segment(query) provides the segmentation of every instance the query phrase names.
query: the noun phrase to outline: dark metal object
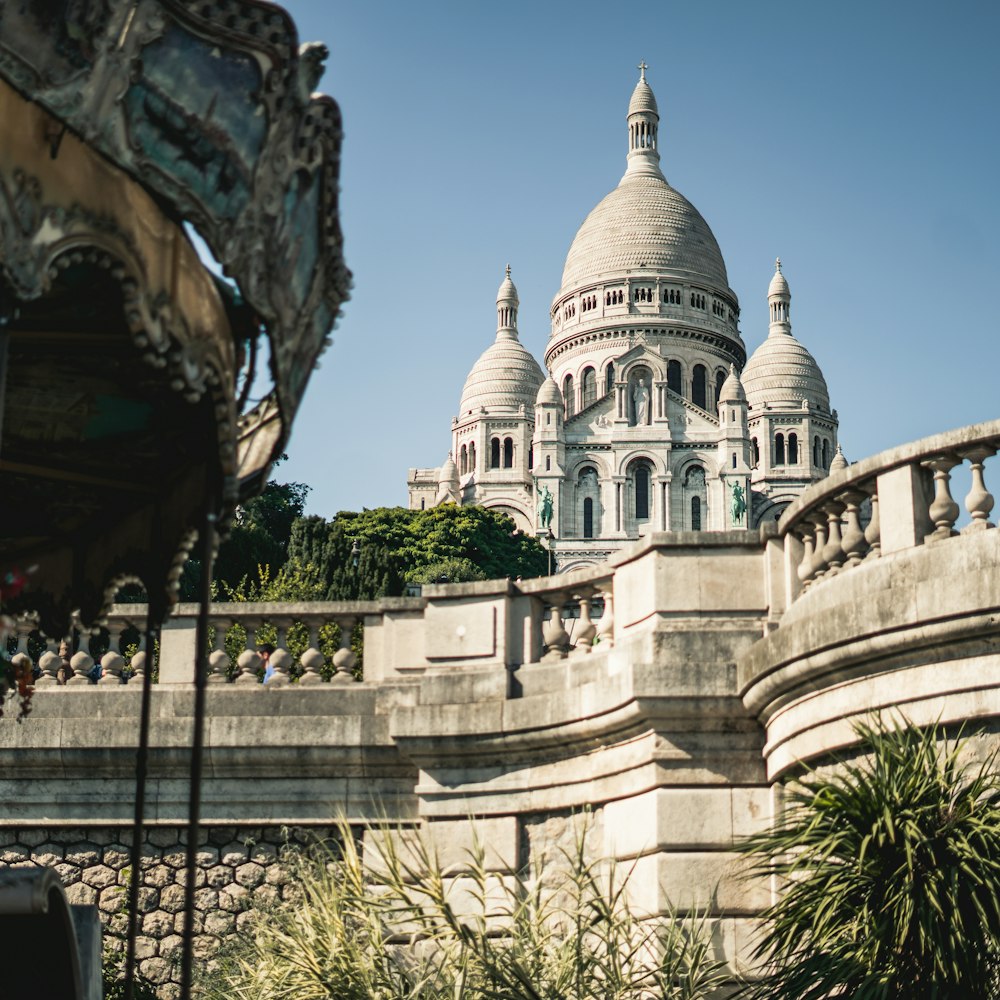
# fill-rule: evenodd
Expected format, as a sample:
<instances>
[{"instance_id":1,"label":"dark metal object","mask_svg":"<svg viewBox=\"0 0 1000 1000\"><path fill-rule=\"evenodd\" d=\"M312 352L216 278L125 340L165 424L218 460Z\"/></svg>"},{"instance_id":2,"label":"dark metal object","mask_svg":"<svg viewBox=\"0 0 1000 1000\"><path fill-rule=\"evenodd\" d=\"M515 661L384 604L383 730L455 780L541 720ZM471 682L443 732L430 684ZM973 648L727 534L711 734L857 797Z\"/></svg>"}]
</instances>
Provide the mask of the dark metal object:
<instances>
[{"instance_id":1,"label":"dark metal object","mask_svg":"<svg viewBox=\"0 0 1000 1000\"><path fill-rule=\"evenodd\" d=\"M192 988L194 928L194 903L201 802L200 796L203 766L204 732L208 668L208 648L209 608L211 601L211 583L217 516L211 503L207 509L200 541L202 573L200 603L196 632L195 697L190 775L189 820L187 833L185 903L181 974L181 1000L190 1000Z\"/></svg>"},{"instance_id":2,"label":"dark metal object","mask_svg":"<svg viewBox=\"0 0 1000 1000\"><path fill-rule=\"evenodd\" d=\"M135 808L130 856L130 869L125 990L125 1000L134 1000L136 954L135 948L138 925L138 906L141 877L141 856L144 837L144 819L146 780L148 771L149 737L154 645L157 625L155 605L150 604L147 611L147 621L145 631L146 662L143 674L139 742L136 757L136 779Z\"/></svg>"}]
</instances>

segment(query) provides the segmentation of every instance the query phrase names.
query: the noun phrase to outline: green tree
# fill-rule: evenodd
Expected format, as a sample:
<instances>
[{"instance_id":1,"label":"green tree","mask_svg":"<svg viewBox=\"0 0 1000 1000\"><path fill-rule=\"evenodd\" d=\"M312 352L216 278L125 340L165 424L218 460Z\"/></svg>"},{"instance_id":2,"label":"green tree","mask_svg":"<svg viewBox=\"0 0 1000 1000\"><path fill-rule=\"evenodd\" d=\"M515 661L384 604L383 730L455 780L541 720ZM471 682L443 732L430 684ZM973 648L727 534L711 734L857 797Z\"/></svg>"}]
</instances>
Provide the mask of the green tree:
<instances>
[{"instance_id":1,"label":"green tree","mask_svg":"<svg viewBox=\"0 0 1000 1000\"><path fill-rule=\"evenodd\" d=\"M360 599L403 594L406 583L432 582L447 576L449 581L538 576L547 572L547 552L535 538L518 532L509 516L479 506L463 507L447 504L419 512L397 507L338 513L330 523L314 516L296 521L289 546L290 566L314 566L325 583L327 600Z\"/></svg>"},{"instance_id":2,"label":"green tree","mask_svg":"<svg viewBox=\"0 0 1000 1000\"><path fill-rule=\"evenodd\" d=\"M269 482L259 496L252 498L238 508L228 537L221 543L213 568L213 579L224 593L237 590L247 581L252 585L258 581L260 566L273 578L286 563L293 525L303 514L309 488L306 484ZM185 565L181 583L181 600L198 601L201 576L201 561L192 557Z\"/></svg>"},{"instance_id":3,"label":"green tree","mask_svg":"<svg viewBox=\"0 0 1000 1000\"><path fill-rule=\"evenodd\" d=\"M859 756L829 769L810 773L788 789L788 809L775 828L748 841L755 875L773 878L780 888L777 900L766 913L767 929L756 950L763 978L746 987L742 995L760 1000L967 1000L1000 998L997 970L1000 957L1000 784L995 753L979 766L967 763L968 744L948 741L940 728L890 727L878 722L856 727L863 741Z\"/></svg>"}]
</instances>

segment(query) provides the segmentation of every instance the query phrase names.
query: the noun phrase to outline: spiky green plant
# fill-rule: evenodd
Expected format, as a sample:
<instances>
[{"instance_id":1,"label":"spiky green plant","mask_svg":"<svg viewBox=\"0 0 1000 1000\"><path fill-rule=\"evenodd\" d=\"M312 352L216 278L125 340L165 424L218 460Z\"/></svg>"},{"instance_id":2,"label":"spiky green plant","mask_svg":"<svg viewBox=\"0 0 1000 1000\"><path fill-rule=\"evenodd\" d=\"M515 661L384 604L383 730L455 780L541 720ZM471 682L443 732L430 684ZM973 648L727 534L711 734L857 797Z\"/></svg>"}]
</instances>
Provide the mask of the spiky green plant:
<instances>
[{"instance_id":1,"label":"spiky green plant","mask_svg":"<svg viewBox=\"0 0 1000 1000\"><path fill-rule=\"evenodd\" d=\"M767 928L755 951L762 978L746 987L743 995L760 1000L964 1000L1000 998L997 975L1000 952L1000 780L995 753L977 766L967 762L967 742L948 739L940 727L892 726L878 720L855 727L862 741L859 755L821 773L813 771L787 788L787 808L776 826L745 844L754 860L751 875L774 878L778 899L765 914Z\"/></svg>"},{"instance_id":2,"label":"spiky green plant","mask_svg":"<svg viewBox=\"0 0 1000 1000\"><path fill-rule=\"evenodd\" d=\"M559 1000L662 998L666 1000L703 1000L725 980L723 965L713 958L706 918L641 921L627 903L628 873L617 872L612 864L588 860L581 831L572 850L555 852L532 872L502 877L489 868L486 848L477 842L462 863L446 870L428 840L397 830L369 830L369 843L378 846L362 857L349 827L341 823L338 849L293 855L287 863L299 896L294 902L257 912L252 925L201 988L208 1000L279 1000Z\"/></svg>"}]
</instances>

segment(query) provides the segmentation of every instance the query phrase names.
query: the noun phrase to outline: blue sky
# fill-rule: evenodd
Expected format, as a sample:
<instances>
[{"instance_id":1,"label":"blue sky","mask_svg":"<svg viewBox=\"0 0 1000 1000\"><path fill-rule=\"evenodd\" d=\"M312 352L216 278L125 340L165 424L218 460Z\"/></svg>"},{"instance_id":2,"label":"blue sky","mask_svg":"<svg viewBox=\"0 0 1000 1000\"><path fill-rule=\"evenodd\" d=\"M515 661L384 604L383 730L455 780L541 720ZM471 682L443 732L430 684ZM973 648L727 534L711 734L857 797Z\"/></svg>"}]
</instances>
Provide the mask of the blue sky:
<instances>
[{"instance_id":1,"label":"blue sky","mask_svg":"<svg viewBox=\"0 0 1000 1000\"><path fill-rule=\"evenodd\" d=\"M662 165L667 179L697 206L718 238L742 310L741 333L750 354L767 333L766 289L779 254L791 287L793 331L815 356L827 379L844 449L851 461L939 431L998 416L1000 321L995 293L1000 277L1000 132L998 128L1000 5L985 3L652 3L633 7L583 2L293 2L286 3L305 40L325 40L331 51L321 89L336 98L343 112L342 223L354 290L301 408L279 479L310 484L309 512L330 517L339 510L405 503L407 468L440 465L450 448L450 426L467 372L495 335L495 293L509 261L521 300L520 339L541 359L566 252L585 214L619 181L626 161L625 110L643 58L659 104Z\"/></svg>"}]
</instances>

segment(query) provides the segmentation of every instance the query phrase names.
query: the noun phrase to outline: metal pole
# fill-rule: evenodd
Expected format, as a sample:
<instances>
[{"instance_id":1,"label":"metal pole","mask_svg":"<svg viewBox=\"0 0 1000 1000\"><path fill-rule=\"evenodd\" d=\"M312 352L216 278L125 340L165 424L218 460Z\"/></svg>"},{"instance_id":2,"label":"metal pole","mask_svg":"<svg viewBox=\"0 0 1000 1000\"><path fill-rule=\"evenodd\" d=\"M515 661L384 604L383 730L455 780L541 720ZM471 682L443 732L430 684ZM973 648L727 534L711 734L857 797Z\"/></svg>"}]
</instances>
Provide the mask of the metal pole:
<instances>
[{"instance_id":1,"label":"metal pole","mask_svg":"<svg viewBox=\"0 0 1000 1000\"><path fill-rule=\"evenodd\" d=\"M211 595L212 564L217 516L210 508L205 515L204 529L201 533L201 585L200 604L196 630L195 693L192 750L190 770L189 815L186 851L186 867L185 904L181 972L181 1000L191 1000L193 961L195 880L200 821L200 797L203 763L208 657L208 618Z\"/></svg>"},{"instance_id":2,"label":"metal pole","mask_svg":"<svg viewBox=\"0 0 1000 1000\"><path fill-rule=\"evenodd\" d=\"M135 947L138 922L138 900L141 877L141 850L144 837L144 815L146 782L147 778L153 661L155 638L154 602L147 597L147 618L145 630L145 643L146 661L143 675L139 743L136 756L135 808L131 844L126 968L125 973L125 1000L133 1000L135 981Z\"/></svg>"}]
</instances>

